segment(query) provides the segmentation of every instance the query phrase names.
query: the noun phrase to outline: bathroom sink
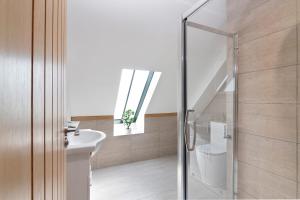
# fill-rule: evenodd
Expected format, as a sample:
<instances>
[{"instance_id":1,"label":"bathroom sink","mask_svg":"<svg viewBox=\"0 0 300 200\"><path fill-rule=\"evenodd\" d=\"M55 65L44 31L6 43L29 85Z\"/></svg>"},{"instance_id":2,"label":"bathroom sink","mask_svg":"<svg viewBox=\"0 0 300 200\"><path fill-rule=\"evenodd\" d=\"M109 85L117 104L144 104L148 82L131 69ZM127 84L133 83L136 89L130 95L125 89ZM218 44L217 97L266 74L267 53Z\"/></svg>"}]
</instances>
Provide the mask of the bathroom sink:
<instances>
[{"instance_id":1,"label":"bathroom sink","mask_svg":"<svg viewBox=\"0 0 300 200\"><path fill-rule=\"evenodd\" d=\"M67 147L67 153L68 155L73 154L79 154L90 153L92 157L99 149L103 140L106 138L106 134L100 131L93 130L89 129L81 129L77 132L79 133L78 135L73 132L68 133L67 137L69 142L68 146Z\"/></svg>"}]
</instances>

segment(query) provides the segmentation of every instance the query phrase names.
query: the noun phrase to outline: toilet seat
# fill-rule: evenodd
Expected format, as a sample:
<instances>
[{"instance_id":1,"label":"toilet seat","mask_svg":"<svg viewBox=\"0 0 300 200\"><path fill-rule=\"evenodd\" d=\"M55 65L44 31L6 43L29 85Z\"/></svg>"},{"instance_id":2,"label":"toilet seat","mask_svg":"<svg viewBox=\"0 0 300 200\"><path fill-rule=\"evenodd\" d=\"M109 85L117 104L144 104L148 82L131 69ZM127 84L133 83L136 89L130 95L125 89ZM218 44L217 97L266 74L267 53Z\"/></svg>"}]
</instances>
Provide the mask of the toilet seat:
<instances>
[{"instance_id":1,"label":"toilet seat","mask_svg":"<svg viewBox=\"0 0 300 200\"><path fill-rule=\"evenodd\" d=\"M209 144L206 144L202 145L198 145L200 146L196 147L197 151L202 152L200 153L208 154L213 156L215 155L226 154L226 147L225 145Z\"/></svg>"}]
</instances>

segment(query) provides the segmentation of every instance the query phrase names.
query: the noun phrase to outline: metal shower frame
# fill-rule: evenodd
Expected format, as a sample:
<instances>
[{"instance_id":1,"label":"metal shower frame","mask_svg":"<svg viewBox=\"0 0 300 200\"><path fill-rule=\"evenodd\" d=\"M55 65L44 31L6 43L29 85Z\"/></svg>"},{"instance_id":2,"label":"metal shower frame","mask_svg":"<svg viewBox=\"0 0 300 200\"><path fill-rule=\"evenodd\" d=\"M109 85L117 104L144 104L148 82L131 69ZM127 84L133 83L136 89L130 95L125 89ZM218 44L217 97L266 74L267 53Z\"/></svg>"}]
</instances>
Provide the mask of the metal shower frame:
<instances>
[{"instance_id":1,"label":"metal shower frame","mask_svg":"<svg viewBox=\"0 0 300 200\"><path fill-rule=\"evenodd\" d=\"M193 22L189 22L188 18L208 3L211 0L205 0L197 3L190 9L182 15L181 22L181 65L179 71L179 87L178 118L178 167L177 165L178 177L177 185L178 191L178 199L183 200L187 199L187 185L186 162L186 152L184 130L184 122L186 110L188 109L186 106L187 99L186 98L186 81L187 79L186 74L187 70L186 53L187 52L186 45L187 38L186 33L187 26L193 27L201 30L216 34L221 35L232 38L233 42L233 75L235 82L235 92L234 99L235 107L234 105L233 132L232 138L233 140L233 187L233 197L236 198L237 192L237 142L238 102L238 94L237 90L238 86L238 80L237 76L238 72L237 58L238 50L238 33L230 33L211 27Z\"/></svg>"}]
</instances>

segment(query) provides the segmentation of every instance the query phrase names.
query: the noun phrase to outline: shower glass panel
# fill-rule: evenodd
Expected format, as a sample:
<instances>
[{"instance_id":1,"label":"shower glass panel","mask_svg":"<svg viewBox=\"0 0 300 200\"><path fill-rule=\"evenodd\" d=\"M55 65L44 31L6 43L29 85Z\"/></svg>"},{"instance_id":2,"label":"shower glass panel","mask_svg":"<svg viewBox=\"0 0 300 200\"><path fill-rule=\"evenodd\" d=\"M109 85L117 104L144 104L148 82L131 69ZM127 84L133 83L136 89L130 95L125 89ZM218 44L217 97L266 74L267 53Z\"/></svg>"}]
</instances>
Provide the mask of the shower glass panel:
<instances>
[{"instance_id":1,"label":"shower glass panel","mask_svg":"<svg viewBox=\"0 0 300 200\"><path fill-rule=\"evenodd\" d=\"M199 9L190 16L183 20L184 29L183 34L183 80L183 90L182 119L185 150L185 195L187 199L221 199L234 197L235 161L236 154L235 150L236 102L236 63L235 59L236 51L235 45L236 35L227 32L221 28L224 23L221 19L226 19L221 14L214 20L211 26L198 16L203 16L203 14L198 15L202 8ZM211 9L216 8L220 10L225 5L219 5L215 2L223 3L219 0L212 0L203 5L203 9L206 13L210 2L215 3Z\"/></svg>"},{"instance_id":2,"label":"shower glass panel","mask_svg":"<svg viewBox=\"0 0 300 200\"><path fill-rule=\"evenodd\" d=\"M233 16L228 16L229 10L228 4L227 6L228 0L208 0L200 9L196 10L193 14L188 17L188 21L191 21L196 23L199 24L213 28L227 32L231 32L231 26L230 26L228 18L232 17Z\"/></svg>"}]
</instances>

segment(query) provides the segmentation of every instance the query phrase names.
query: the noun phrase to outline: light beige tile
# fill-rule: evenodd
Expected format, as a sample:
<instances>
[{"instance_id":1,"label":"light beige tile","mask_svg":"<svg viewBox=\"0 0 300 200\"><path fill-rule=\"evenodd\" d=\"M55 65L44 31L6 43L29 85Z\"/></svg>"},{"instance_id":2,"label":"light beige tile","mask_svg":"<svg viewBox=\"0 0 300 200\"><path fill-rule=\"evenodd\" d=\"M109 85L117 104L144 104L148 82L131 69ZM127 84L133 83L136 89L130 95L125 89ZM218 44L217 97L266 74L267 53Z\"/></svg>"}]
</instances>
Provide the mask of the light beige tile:
<instances>
[{"instance_id":1,"label":"light beige tile","mask_svg":"<svg viewBox=\"0 0 300 200\"><path fill-rule=\"evenodd\" d=\"M159 147L157 146L158 147L144 148L132 148L131 151L132 157L132 161L139 161L153 159L159 157Z\"/></svg>"},{"instance_id":2,"label":"light beige tile","mask_svg":"<svg viewBox=\"0 0 300 200\"><path fill-rule=\"evenodd\" d=\"M106 135L106 140L110 139L115 138L115 137L112 131L109 131L96 129L96 130L104 132Z\"/></svg>"},{"instance_id":3,"label":"light beige tile","mask_svg":"<svg viewBox=\"0 0 300 200\"><path fill-rule=\"evenodd\" d=\"M155 132L171 130L177 130L177 118L176 116L173 116L169 117L160 117L146 118L145 121L145 132Z\"/></svg>"},{"instance_id":4,"label":"light beige tile","mask_svg":"<svg viewBox=\"0 0 300 200\"><path fill-rule=\"evenodd\" d=\"M119 152L113 152L109 153L107 152L103 152L96 157L97 161L97 169L102 168L117 165L128 163L132 162L131 152L125 151L121 151ZM100 151L101 153L101 150Z\"/></svg>"},{"instance_id":5,"label":"light beige tile","mask_svg":"<svg viewBox=\"0 0 300 200\"><path fill-rule=\"evenodd\" d=\"M114 124L113 120L97 120L96 123L96 128L97 130L109 133L113 133L113 124Z\"/></svg>"},{"instance_id":6,"label":"light beige tile","mask_svg":"<svg viewBox=\"0 0 300 200\"><path fill-rule=\"evenodd\" d=\"M242 0L244 1L238 0L227 0L227 5L228 31L231 32L238 32L239 29L241 29L241 24L242 26L245 17L255 9L260 6L269 1L270 0Z\"/></svg>"},{"instance_id":7,"label":"light beige tile","mask_svg":"<svg viewBox=\"0 0 300 200\"><path fill-rule=\"evenodd\" d=\"M300 104L300 65L298 65L297 68L297 90L298 88L297 93L297 103ZM299 43L297 44L300 44L300 40ZM300 28L299 31L300 33ZM300 46L298 47L300 48ZM299 50L300 53L300 49ZM300 35L299 36L300 38ZM299 57L300 59L300 56Z\"/></svg>"},{"instance_id":8,"label":"light beige tile","mask_svg":"<svg viewBox=\"0 0 300 200\"><path fill-rule=\"evenodd\" d=\"M297 194L297 199L300 199L300 183L298 181Z\"/></svg>"},{"instance_id":9,"label":"light beige tile","mask_svg":"<svg viewBox=\"0 0 300 200\"><path fill-rule=\"evenodd\" d=\"M237 195L237 199L256 199L254 198L256 197L252 196L244 191L240 189L239 190Z\"/></svg>"},{"instance_id":10,"label":"light beige tile","mask_svg":"<svg viewBox=\"0 0 300 200\"><path fill-rule=\"evenodd\" d=\"M300 172L299 174L300 170L300 144L297 144L298 156L298 165L297 163L298 167L298 175L297 179L299 186L300 184ZM298 192L300 192L299 190Z\"/></svg>"},{"instance_id":11,"label":"light beige tile","mask_svg":"<svg viewBox=\"0 0 300 200\"><path fill-rule=\"evenodd\" d=\"M297 0L297 22L300 22L300 0Z\"/></svg>"},{"instance_id":12,"label":"light beige tile","mask_svg":"<svg viewBox=\"0 0 300 200\"><path fill-rule=\"evenodd\" d=\"M269 70L265 70L243 74L239 74L239 78L238 93L240 102L249 103L296 103L297 92L296 67L297 66L289 66L291 67L286 67Z\"/></svg>"},{"instance_id":13,"label":"light beige tile","mask_svg":"<svg viewBox=\"0 0 300 200\"><path fill-rule=\"evenodd\" d=\"M104 140L101 147L99 151L99 154L103 153L120 152L120 151L125 152L129 152L131 147L131 137L129 136L113 136L115 137L108 138Z\"/></svg>"},{"instance_id":14,"label":"light beige tile","mask_svg":"<svg viewBox=\"0 0 300 200\"><path fill-rule=\"evenodd\" d=\"M298 130L297 128L298 132L298 143L300 143L300 106L298 103L297 106L297 126ZM300 174L300 171L299 172Z\"/></svg>"},{"instance_id":15,"label":"light beige tile","mask_svg":"<svg viewBox=\"0 0 300 200\"><path fill-rule=\"evenodd\" d=\"M297 39L298 37L297 44L297 48L298 46L297 53L298 51L297 56L297 62L299 66L300 62L300 50L299 52L300 44L300 23L299 25L300 21L299 20L297 27L297 37L298 35Z\"/></svg>"},{"instance_id":16,"label":"light beige tile","mask_svg":"<svg viewBox=\"0 0 300 200\"><path fill-rule=\"evenodd\" d=\"M175 131L169 132L171 131L161 131L159 134L159 141L160 145L168 145L177 144L177 133Z\"/></svg>"},{"instance_id":17,"label":"light beige tile","mask_svg":"<svg viewBox=\"0 0 300 200\"><path fill-rule=\"evenodd\" d=\"M96 121L94 120L90 120L92 121L80 121L79 128L80 129L96 129Z\"/></svg>"},{"instance_id":18,"label":"light beige tile","mask_svg":"<svg viewBox=\"0 0 300 200\"><path fill-rule=\"evenodd\" d=\"M269 139L264 137L256 136L249 134L239 133L238 138L238 158L239 160L252 165L263 169L267 171L272 172L283 177L296 181L297 171L297 144L295 143L281 141L274 139Z\"/></svg>"},{"instance_id":19,"label":"light beige tile","mask_svg":"<svg viewBox=\"0 0 300 200\"><path fill-rule=\"evenodd\" d=\"M250 195L256 198L275 199L287 199L285 198L295 199L297 191L297 183L288 179L282 177L266 171L241 162L239 162L238 173L238 183L239 183L238 187Z\"/></svg>"},{"instance_id":20,"label":"light beige tile","mask_svg":"<svg viewBox=\"0 0 300 200\"><path fill-rule=\"evenodd\" d=\"M161 123L159 127L159 131L163 132L167 131L172 132L176 132L177 130L177 118L176 116L173 116L169 117L161 117L160 119L160 123Z\"/></svg>"},{"instance_id":21,"label":"light beige tile","mask_svg":"<svg viewBox=\"0 0 300 200\"><path fill-rule=\"evenodd\" d=\"M177 144L172 144L170 145L160 145L159 150L159 156L161 157L171 155L175 155L177 152Z\"/></svg>"},{"instance_id":22,"label":"light beige tile","mask_svg":"<svg viewBox=\"0 0 300 200\"><path fill-rule=\"evenodd\" d=\"M145 133L136 135L116 136L113 135L113 120L104 120L90 121L83 125L90 129L92 123L93 130L94 129L102 131L106 133L107 137L103 142L101 147L94 157L95 157L92 162L92 168L101 168L109 166L118 165L130 162L151 159L159 157L161 155L167 155L174 154L176 151L177 139L177 117L156 117L154 118L145 118ZM163 133L163 136L160 136L160 133Z\"/></svg>"},{"instance_id":23,"label":"light beige tile","mask_svg":"<svg viewBox=\"0 0 300 200\"><path fill-rule=\"evenodd\" d=\"M264 36L271 33L277 32L290 27L296 25L297 14L296 11L296 0L290 0L286 1L278 0L270 0L263 4L262 4L249 12L245 13L245 16L241 17L239 33L239 42L242 43Z\"/></svg>"},{"instance_id":24,"label":"light beige tile","mask_svg":"<svg viewBox=\"0 0 300 200\"><path fill-rule=\"evenodd\" d=\"M296 109L296 104L249 104L239 103L238 116L238 123L239 129L252 133L256 135L268 137L282 140L286 141L295 142L297 141L297 132Z\"/></svg>"},{"instance_id":25,"label":"light beige tile","mask_svg":"<svg viewBox=\"0 0 300 200\"><path fill-rule=\"evenodd\" d=\"M282 31L271 34L244 44L239 45L239 53L238 57L239 63L239 73L243 73L248 72L285 66L296 65L297 63L297 39L296 26Z\"/></svg>"},{"instance_id":26,"label":"light beige tile","mask_svg":"<svg viewBox=\"0 0 300 200\"><path fill-rule=\"evenodd\" d=\"M146 133L142 134L139 134L130 136L131 144L131 148L135 149L136 148L158 148L159 144L159 133Z\"/></svg>"},{"instance_id":27,"label":"light beige tile","mask_svg":"<svg viewBox=\"0 0 300 200\"><path fill-rule=\"evenodd\" d=\"M162 125L161 120L161 118L155 117L151 118L145 118L145 125L144 130L145 128L145 133L149 133L149 132L153 133L154 132L158 132L161 125Z\"/></svg>"}]
</instances>

